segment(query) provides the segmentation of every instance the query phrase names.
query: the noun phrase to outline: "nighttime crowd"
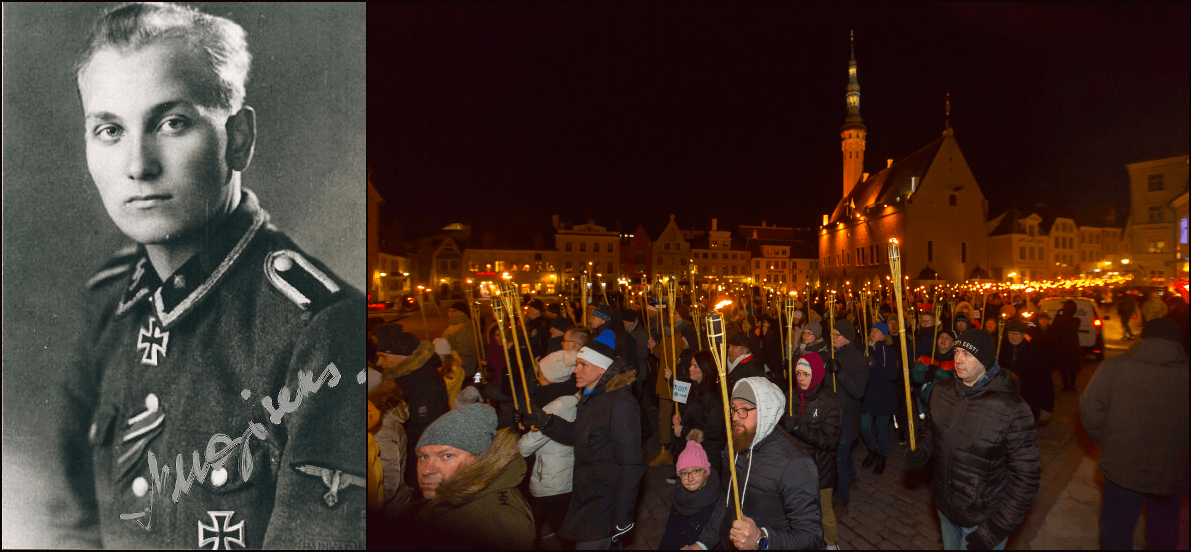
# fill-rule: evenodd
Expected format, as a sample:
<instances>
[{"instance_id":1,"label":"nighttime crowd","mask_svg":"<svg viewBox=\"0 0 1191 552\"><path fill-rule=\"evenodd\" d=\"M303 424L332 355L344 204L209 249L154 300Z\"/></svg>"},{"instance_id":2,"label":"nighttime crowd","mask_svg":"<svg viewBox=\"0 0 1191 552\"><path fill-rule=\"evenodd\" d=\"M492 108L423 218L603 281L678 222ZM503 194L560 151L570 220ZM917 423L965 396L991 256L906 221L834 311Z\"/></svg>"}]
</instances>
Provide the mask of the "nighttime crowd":
<instances>
[{"instance_id":1,"label":"nighttime crowd","mask_svg":"<svg viewBox=\"0 0 1191 552\"><path fill-rule=\"evenodd\" d=\"M658 549L839 549L834 503L848 505L858 469L884 476L892 439L903 445L908 470L927 470L945 549L1003 549L1035 503L1042 475L1037 430L1050 422L1058 393L1075 393L1075 379L1090 355L1103 355L1103 340L1081 345L1080 332L1118 316L1128 351L1101 363L1078 399L1086 433L1103 449L1098 462L1106 478L1100 528L1104 549L1128 549L1143 501L1147 508L1148 545L1159 550L1177 546L1179 509L1188 489L1188 307L1184 297L1157 289L1116 287L908 290L899 310L889 292L796 295L754 288L710 298L680 292L674 302L630 292L549 303L529 295L508 298L520 314L486 307L499 301L456 301L446 310L448 328L429 342L395 324L369 321L369 544L381 548L617 549L632 539L643 476L648 467L672 470L669 514ZM643 445L656 435L662 450L649 459ZM863 446L860 466L853 461L853 448Z\"/></svg>"}]
</instances>

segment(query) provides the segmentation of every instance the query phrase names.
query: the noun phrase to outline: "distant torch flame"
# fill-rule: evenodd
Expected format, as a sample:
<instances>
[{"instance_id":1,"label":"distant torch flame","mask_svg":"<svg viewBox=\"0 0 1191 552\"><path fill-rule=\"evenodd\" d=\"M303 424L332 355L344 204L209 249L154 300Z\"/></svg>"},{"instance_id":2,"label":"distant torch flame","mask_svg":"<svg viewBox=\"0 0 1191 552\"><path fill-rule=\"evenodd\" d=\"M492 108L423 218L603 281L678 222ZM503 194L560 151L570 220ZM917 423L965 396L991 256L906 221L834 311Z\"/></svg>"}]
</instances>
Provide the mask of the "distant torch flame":
<instances>
[{"instance_id":1,"label":"distant torch flame","mask_svg":"<svg viewBox=\"0 0 1191 552\"><path fill-rule=\"evenodd\" d=\"M719 310L728 305L732 304L733 301L729 300L725 300L716 304L715 309L715 310Z\"/></svg>"}]
</instances>

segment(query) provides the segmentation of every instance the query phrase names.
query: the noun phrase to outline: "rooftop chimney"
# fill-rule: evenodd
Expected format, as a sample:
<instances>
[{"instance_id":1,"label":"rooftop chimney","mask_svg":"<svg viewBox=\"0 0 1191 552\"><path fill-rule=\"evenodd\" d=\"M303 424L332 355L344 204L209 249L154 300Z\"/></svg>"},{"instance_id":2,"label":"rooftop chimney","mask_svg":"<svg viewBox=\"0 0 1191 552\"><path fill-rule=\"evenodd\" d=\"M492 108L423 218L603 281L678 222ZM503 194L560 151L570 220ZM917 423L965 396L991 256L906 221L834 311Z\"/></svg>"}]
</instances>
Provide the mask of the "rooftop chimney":
<instances>
[{"instance_id":1,"label":"rooftop chimney","mask_svg":"<svg viewBox=\"0 0 1191 552\"><path fill-rule=\"evenodd\" d=\"M717 228L717 219L713 218L711 221L711 230L716 232Z\"/></svg>"},{"instance_id":2,"label":"rooftop chimney","mask_svg":"<svg viewBox=\"0 0 1191 552\"><path fill-rule=\"evenodd\" d=\"M887 168L890 168L892 164L893 160L893 159L889 158L891 159L887 159Z\"/></svg>"},{"instance_id":3,"label":"rooftop chimney","mask_svg":"<svg viewBox=\"0 0 1191 552\"><path fill-rule=\"evenodd\" d=\"M552 215L552 225L556 230L559 229L560 223L560 219L559 215Z\"/></svg>"},{"instance_id":4,"label":"rooftop chimney","mask_svg":"<svg viewBox=\"0 0 1191 552\"><path fill-rule=\"evenodd\" d=\"M765 227L766 225L766 221L764 220L762 220L761 225L761 227Z\"/></svg>"}]
</instances>

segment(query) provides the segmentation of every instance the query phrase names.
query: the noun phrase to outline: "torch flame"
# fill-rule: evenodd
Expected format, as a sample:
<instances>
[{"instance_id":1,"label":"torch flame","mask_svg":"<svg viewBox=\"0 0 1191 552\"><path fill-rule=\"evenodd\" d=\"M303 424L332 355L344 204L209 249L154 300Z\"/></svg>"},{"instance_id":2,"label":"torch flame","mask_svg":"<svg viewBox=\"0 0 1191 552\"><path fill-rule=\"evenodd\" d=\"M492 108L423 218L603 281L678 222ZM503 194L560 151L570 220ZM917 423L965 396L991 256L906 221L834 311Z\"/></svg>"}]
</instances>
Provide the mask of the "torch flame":
<instances>
[{"instance_id":1,"label":"torch flame","mask_svg":"<svg viewBox=\"0 0 1191 552\"><path fill-rule=\"evenodd\" d=\"M719 310L728 305L732 304L733 300L724 300L716 304L715 309L715 310Z\"/></svg>"}]
</instances>

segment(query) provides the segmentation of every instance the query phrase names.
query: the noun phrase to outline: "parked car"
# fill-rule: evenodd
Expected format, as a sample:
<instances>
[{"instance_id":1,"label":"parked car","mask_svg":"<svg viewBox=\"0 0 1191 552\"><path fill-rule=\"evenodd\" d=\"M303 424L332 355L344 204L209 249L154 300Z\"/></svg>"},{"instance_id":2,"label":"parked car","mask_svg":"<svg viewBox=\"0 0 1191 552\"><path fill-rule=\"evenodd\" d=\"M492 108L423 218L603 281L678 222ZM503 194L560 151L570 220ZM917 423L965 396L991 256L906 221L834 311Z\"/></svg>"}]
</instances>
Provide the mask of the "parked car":
<instances>
[{"instance_id":1,"label":"parked car","mask_svg":"<svg viewBox=\"0 0 1191 552\"><path fill-rule=\"evenodd\" d=\"M1069 300L1074 301L1077 308L1076 316L1080 321L1079 334L1080 344L1085 355L1091 354L1099 361L1104 360L1103 323L1097 305L1093 299L1082 297L1053 297L1042 300L1037 311L1046 313L1052 320L1065 302Z\"/></svg>"}]
</instances>

